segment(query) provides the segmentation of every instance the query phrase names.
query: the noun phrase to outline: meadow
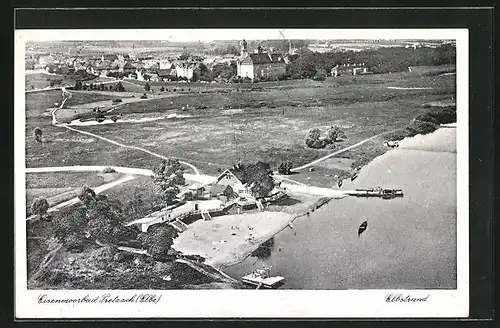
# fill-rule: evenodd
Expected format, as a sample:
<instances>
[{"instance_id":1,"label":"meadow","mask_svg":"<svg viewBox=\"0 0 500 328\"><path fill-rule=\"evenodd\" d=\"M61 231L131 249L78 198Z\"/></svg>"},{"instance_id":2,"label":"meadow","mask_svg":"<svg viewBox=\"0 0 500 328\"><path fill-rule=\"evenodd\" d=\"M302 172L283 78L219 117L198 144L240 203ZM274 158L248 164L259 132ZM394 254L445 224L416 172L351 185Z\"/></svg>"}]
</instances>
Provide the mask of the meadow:
<instances>
[{"instance_id":1,"label":"meadow","mask_svg":"<svg viewBox=\"0 0 500 328\"><path fill-rule=\"evenodd\" d=\"M453 68L447 67L420 68L416 73L410 72L333 77L324 81L298 80L226 85L226 89L209 89L212 85L199 83L199 88L208 88L181 93L169 91L171 97L124 104L114 111L114 115L142 114L160 115L181 114L185 118L166 118L162 120L142 123L121 123L80 127L78 128L129 145L139 146L166 156L171 156L191 162L207 174L215 174L239 161L244 162L264 161L270 163L274 169L280 162L289 161L298 166L372 136L404 128L418 115L426 111L425 104L437 101L455 101L455 76L440 74ZM119 165L132 167L151 168L158 163L158 159L138 151L118 147L101 140L52 126L46 126L46 137L55 141L42 146L35 143L29 135L26 139L27 162L34 166L55 165ZM305 147L305 139L310 129L319 128L324 134L329 127L336 125L344 130L349 139L324 149L313 149ZM341 156L350 160L351 166L363 165L387 150L383 145L385 135ZM323 185L331 185L331 181L323 181L325 176L346 173L349 169L319 165L317 169L321 172L311 179ZM38 117L38 121L50 122L49 117L41 119L40 115L47 115L43 108L34 109L27 106L27 116ZM396 90L387 87L426 88L430 89ZM298 179L307 179L299 174Z\"/></svg>"}]
</instances>

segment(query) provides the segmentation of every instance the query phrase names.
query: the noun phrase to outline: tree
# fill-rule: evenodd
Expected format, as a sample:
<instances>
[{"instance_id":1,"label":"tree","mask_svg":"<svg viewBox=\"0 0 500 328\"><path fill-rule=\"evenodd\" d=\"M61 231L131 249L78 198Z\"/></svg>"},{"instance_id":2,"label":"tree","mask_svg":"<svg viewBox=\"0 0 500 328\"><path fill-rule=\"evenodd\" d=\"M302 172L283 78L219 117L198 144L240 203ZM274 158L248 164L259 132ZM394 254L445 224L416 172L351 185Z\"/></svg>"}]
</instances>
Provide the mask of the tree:
<instances>
[{"instance_id":1,"label":"tree","mask_svg":"<svg viewBox=\"0 0 500 328\"><path fill-rule=\"evenodd\" d=\"M167 203L171 203L175 199L176 195L180 192L179 187L185 184L185 180L183 174L184 169L180 163L177 159L170 159L166 160L162 160L161 164L154 169L154 174L153 178L156 185L159 186Z\"/></svg>"},{"instance_id":2,"label":"tree","mask_svg":"<svg viewBox=\"0 0 500 328\"><path fill-rule=\"evenodd\" d=\"M271 192L275 185L275 182L272 176L272 171L270 165L267 163L260 162L243 166L243 179L250 188L251 193L257 198L261 198L267 196Z\"/></svg>"},{"instance_id":3,"label":"tree","mask_svg":"<svg viewBox=\"0 0 500 328\"><path fill-rule=\"evenodd\" d=\"M55 85L55 81L53 80L51 80L49 84L51 86L49 87L54 87Z\"/></svg>"},{"instance_id":4,"label":"tree","mask_svg":"<svg viewBox=\"0 0 500 328\"><path fill-rule=\"evenodd\" d=\"M150 91L151 87L149 83L147 81L144 87L145 91Z\"/></svg>"},{"instance_id":5,"label":"tree","mask_svg":"<svg viewBox=\"0 0 500 328\"><path fill-rule=\"evenodd\" d=\"M146 202L137 188L136 188L131 199L125 204L124 209L124 213L130 220L137 219L143 217L152 210L150 203Z\"/></svg>"},{"instance_id":6,"label":"tree","mask_svg":"<svg viewBox=\"0 0 500 328\"><path fill-rule=\"evenodd\" d=\"M81 190L78 195L78 198L83 202L85 206L89 206L90 203L96 199L96 194L94 191L94 190L87 186L84 186Z\"/></svg>"},{"instance_id":7,"label":"tree","mask_svg":"<svg viewBox=\"0 0 500 328\"><path fill-rule=\"evenodd\" d=\"M311 146L318 142L321 135L321 133L319 129L315 128L315 129L310 130L306 138L306 145L309 147L313 147Z\"/></svg>"},{"instance_id":8,"label":"tree","mask_svg":"<svg viewBox=\"0 0 500 328\"><path fill-rule=\"evenodd\" d=\"M200 77L200 73L199 70L195 70L194 72L193 70L193 74L191 78L191 82L196 82L198 81Z\"/></svg>"},{"instance_id":9,"label":"tree","mask_svg":"<svg viewBox=\"0 0 500 328\"><path fill-rule=\"evenodd\" d=\"M123 82L118 82L116 86L118 91L121 92L125 91L125 89L122 83Z\"/></svg>"},{"instance_id":10,"label":"tree","mask_svg":"<svg viewBox=\"0 0 500 328\"><path fill-rule=\"evenodd\" d=\"M283 162L282 164L281 162L278 168L278 171L280 174L287 175L291 174L291 170L293 165L292 164L291 162Z\"/></svg>"},{"instance_id":11,"label":"tree","mask_svg":"<svg viewBox=\"0 0 500 328\"><path fill-rule=\"evenodd\" d=\"M79 249L80 241L84 239L84 233L88 220L86 213L86 209L82 207L75 209L63 210L56 215L53 221L55 229L55 237L64 244L65 248L72 250Z\"/></svg>"},{"instance_id":12,"label":"tree","mask_svg":"<svg viewBox=\"0 0 500 328\"><path fill-rule=\"evenodd\" d=\"M148 232L139 234L138 237L139 241L142 243L142 247L147 250L148 254L149 254L155 258L166 256L173 243L173 239L177 238L177 233L175 229L169 225L163 224L159 224L151 227Z\"/></svg>"},{"instance_id":13,"label":"tree","mask_svg":"<svg viewBox=\"0 0 500 328\"><path fill-rule=\"evenodd\" d=\"M49 209L49 205L48 200L42 197L37 197L33 202L31 206L31 209L32 213L42 218L47 215L47 210Z\"/></svg>"},{"instance_id":14,"label":"tree","mask_svg":"<svg viewBox=\"0 0 500 328\"><path fill-rule=\"evenodd\" d=\"M76 81L74 88L76 90L81 90L82 88L82 82L80 81Z\"/></svg>"},{"instance_id":15,"label":"tree","mask_svg":"<svg viewBox=\"0 0 500 328\"><path fill-rule=\"evenodd\" d=\"M35 127L35 129L33 131L34 138L36 141L37 142L41 143L43 141L42 138L42 132L41 128L37 127Z\"/></svg>"},{"instance_id":16,"label":"tree","mask_svg":"<svg viewBox=\"0 0 500 328\"><path fill-rule=\"evenodd\" d=\"M162 86L160 89L161 92L164 92L165 90L166 89Z\"/></svg>"},{"instance_id":17,"label":"tree","mask_svg":"<svg viewBox=\"0 0 500 328\"><path fill-rule=\"evenodd\" d=\"M135 238L135 234L133 230L123 225L124 217L121 210L121 204L116 201L111 201L106 198L108 197L97 196L94 200L90 201L87 207L87 216L89 220L87 224L88 231L91 237L97 241L109 244L116 244L122 241L129 240Z\"/></svg>"},{"instance_id":18,"label":"tree","mask_svg":"<svg viewBox=\"0 0 500 328\"><path fill-rule=\"evenodd\" d=\"M335 127L330 127L330 128L327 132L327 137L326 141L329 143L333 143L339 139L343 139L346 138L345 132L338 127L339 126L333 126Z\"/></svg>"}]
</instances>

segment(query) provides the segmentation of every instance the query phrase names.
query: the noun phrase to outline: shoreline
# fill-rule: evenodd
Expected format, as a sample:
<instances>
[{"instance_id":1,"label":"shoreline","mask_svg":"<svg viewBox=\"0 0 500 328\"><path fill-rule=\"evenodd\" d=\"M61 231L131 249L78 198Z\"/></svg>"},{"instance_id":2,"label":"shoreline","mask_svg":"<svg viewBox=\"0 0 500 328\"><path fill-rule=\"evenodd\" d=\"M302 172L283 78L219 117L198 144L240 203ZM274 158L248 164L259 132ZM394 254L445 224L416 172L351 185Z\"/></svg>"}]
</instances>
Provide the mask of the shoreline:
<instances>
[{"instance_id":1,"label":"shoreline","mask_svg":"<svg viewBox=\"0 0 500 328\"><path fill-rule=\"evenodd\" d=\"M310 212L313 212L323 206L329 203L334 198L328 197L327 199L321 198L308 208L307 212L298 214L291 219L288 223L268 236L264 241L258 244L256 248L247 252L242 254L242 258L233 262L227 263L217 268L220 271L229 276L229 275L222 270L229 267L240 263L247 259L252 253L260 247L266 242L280 233L290 226L290 223L294 222L297 219L304 216L308 216ZM230 278L237 279L232 277Z\"/></svg>"},{"instance_id":2,"label":"shoreline","mask_svg":"<svg viewBox=\"0 0 500 328\"><path fill-rule=\"evenodd\" d=\"M431 135L441 130L448 130L456 126L456 122L447 124L441 126L436 130L432 132L424 134L419 134L399 140L403 143L403 147L409 147L408 149L413 149L414 146L421 144L423 138L427 138ZM241 263L247 259L251 255L253 251L245 254L243 259L225 265L220 268L221 271L235 265ZM389 153L389 151L383 154L373 158L370 162L363 166L361 169L362 170L370 164L377 161L381 158ZM286 225L280 229L270 236L266 241L273 237L277 235L287 228L288 225ZM307 215L307 213L303 213L295 216L290 222L294 221L300 217ZM334 198L330 198L329 200L320 206L320 207L330 202ZM317 202L309 208L320 208L315 206ZM257 248L261 246L264 242L257 247ZM438 135L437 137L442 138ZM400 149L406 149L402 148Z\"/></svg>"}]
</instances>

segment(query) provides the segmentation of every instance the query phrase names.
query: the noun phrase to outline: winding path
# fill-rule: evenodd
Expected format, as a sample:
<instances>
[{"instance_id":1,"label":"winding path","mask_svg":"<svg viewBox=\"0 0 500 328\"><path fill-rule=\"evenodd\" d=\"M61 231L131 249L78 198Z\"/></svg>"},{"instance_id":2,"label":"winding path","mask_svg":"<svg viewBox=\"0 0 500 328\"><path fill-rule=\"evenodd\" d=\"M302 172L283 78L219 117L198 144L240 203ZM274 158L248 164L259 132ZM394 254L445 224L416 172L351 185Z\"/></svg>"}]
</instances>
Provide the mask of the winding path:
<instances>
[{"instance_id":1,"label":"winding path","mask_svg":"<svg viewBox=\"0 0 500 328\"><path fill-rule=\"evenodd\" d=\"M169 158L156 153L141 147L126 145L118 142L111 139L100 136L96 134L80 130L58 122L55 114L62 106L54 109L51 113L52 117L52 125L66 128L66 129L74 131L79 133L97 138L116 145L122 147L136 150L141 151L158 158L167 160ZM187 162L183 161L178 161L182 164L192 169L196 175L200 175L199 170L193 165ZM69 94L69 97L64 97L63 104L67 99L71 97L71 93L64 88L62 90L63 94Z\"/></svg>"}]
</instances>

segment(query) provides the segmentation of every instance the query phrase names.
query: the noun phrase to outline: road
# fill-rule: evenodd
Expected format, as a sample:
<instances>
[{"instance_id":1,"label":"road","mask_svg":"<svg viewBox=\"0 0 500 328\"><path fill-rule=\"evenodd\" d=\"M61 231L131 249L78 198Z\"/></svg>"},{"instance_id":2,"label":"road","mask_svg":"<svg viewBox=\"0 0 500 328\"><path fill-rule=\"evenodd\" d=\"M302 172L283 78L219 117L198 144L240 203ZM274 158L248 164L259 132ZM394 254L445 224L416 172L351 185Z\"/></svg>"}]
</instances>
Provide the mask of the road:
<instances>
[{"instance_id":1,"label":"road","mask_svg":"<svg viewBox=\"0 0 500 328\"><path fill-rule=\"evenodd\" d=\"M367 138L357 143L342 149L334 152L315 160L301 166L294 168L291 169L292 172L296 172L301 170L312 166L325 160L338 155L345 152L356 148L362 145L363 144L388 133L396 131L401 129L396 129L394 130L378 134L369 138Z\"/></svg>"},{"instance_id":2,"label":"road","mask_svg":"<svg viewBox=\"0 0 500 328\"><path fill-rule=\"evenodd\" d=\"M25 170L26 173L36 173L59 172L102 172L106 168L111 168L120 173L136 175L147 176L153 176L154 174L152 170L145 169L124 167L116 166L59 166L57 167L49 167L27 168ZM184 174L185 179L189 181L198 182L203 184L207 184L213 182L217 177L207 175L199 174Z\"/></svg>"},{"instance_id":3,"label":"road","mask_svg":"<svg viewBox=\"0 0 500 328\"><path fill-rule=\"evenodd\" d=\"M114 166L60 166L58 167L50 167L26 168L26 173L64 172L101 172L104 168L109 167L120 173L147 176L153 176L154 173L150 170L144 169ZM283 182L281 185L288 191L292 193L299 193L337 198L346 196L346 194L353 191L345 190L336 190L328 188L317 187L299 183L289 179L290 183ZM196 175L190 174L184 174L185 180L206 184L211 183L215 181L217 177L200 174Z\"/></svg>"}]
</instances>

